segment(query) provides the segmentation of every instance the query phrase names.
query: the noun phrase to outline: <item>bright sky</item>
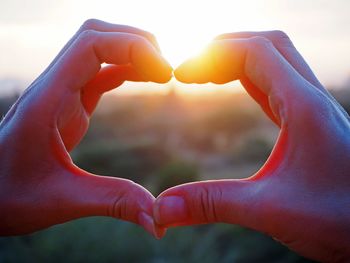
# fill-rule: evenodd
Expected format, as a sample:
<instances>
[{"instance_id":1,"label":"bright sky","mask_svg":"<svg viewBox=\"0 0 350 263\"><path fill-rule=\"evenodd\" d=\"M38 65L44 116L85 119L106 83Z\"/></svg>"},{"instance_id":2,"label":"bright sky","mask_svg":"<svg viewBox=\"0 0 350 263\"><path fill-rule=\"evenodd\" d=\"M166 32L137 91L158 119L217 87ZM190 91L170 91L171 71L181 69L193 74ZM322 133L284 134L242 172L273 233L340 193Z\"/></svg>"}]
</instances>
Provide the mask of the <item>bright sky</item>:
<instances>
[{"instance_id":1,"label":"bright sky","mask_svg":"<svg viewBox=\"0 0 350 263\"><path fill-rule=\"evenodd\" d=\"M243 0L239 1L233 0L179 0L175 1L157 0L78 0L74 1L64 0L56 1L38 0L0 0L0 80L15 78L30 82L43 71L60 49L79 27L83 21L89 18L96 18L115 23L132 25L149 31L156 35L164 55L173 66L180 64L183 60L196 54L216 35L221 33L248 30L252 31L278 29L283 30L288 33L294 42L321 80L326 85L341 85L350 75L350 0L344 0Z\"/></svg>"}]
</instances>

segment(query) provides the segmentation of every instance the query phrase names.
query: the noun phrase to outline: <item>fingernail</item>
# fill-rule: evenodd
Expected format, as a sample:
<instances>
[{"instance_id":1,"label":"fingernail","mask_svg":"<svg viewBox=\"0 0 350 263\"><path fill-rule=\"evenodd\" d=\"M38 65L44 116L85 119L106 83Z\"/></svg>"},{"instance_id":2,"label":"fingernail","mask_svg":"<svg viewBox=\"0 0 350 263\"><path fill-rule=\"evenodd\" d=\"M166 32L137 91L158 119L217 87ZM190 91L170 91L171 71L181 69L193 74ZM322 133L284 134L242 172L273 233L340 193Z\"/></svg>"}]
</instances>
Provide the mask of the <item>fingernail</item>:
<instances>
[{"instance_id":1,"label":"fingernail","mask_svg":"<svg viewBox=\"0 0 350 263\"><path fill-rule=\"evenodd\" d=\"M155 237L159 239L157 232L155 229L155 226L153 218L149 215L144 212L140 212L139 215L139 224L144 227L145 230L150 234Z\"/></svg>"},{"instance_id":2,"label":"fingernail","mask_svg":"<svg viewBox=\"0 0 350 263\"><path fill-rule=\"evenodd\" d=\"M164 226L176 225L182 223L188 219L188 213L186 205L184 199L178 196L168 196L162 197L156 200L154 207L154 218L157 224Z\"/></svg>"},{"instance_id":3,"label":"fingernail","mask_svg":"<svg viewBox=\"0 0 350 263\"><path fill-rule=\"evenodd\" d=\"M155 237L159 240L165 236L166 232L167 229L161 226L156 225L155 228Z\"/></svg>"}]
</instances>

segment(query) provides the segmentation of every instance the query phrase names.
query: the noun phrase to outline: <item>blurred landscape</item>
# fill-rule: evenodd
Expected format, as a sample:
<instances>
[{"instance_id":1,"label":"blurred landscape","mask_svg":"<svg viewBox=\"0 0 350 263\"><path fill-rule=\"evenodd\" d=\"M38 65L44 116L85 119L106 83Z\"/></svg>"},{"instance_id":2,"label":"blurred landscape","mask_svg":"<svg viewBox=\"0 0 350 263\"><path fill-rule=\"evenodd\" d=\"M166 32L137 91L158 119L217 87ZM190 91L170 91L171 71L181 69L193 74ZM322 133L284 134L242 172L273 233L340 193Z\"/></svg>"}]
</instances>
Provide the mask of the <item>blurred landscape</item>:
<instances>
[{"instance_id":1,"label":"blurred landscape","mask_svg":"<svg viewBox=\"0 0 350 263\"><path fill-rule=\"evenodd\" d=\"M113 93L103 98L92 119L88 132L82 142L72 153L73 160L80 167L96 174L128 178L143 185L155 195L172 186L188 182L211 179L234 178L242 178L251 176L261 167L268 157L278 135L278 129L264 114L256 103L245 93L216 92L211 95L191 95L177 93L175 88L164 94L117 95ZM148 235L138 226L108 218L84 218L29 235L18 237L0 238L0 262L150 262L154 263L175 262L312 262L300 257L269 237L257 232L237 226L221 224L170 229L164 239L158 241ZM350 82L343 87L330 90L349 113L350 110ZM4 116L12 103L16 100L17 95L5 95L0 100L0 114Z\"/></svg>"}]
</instances>

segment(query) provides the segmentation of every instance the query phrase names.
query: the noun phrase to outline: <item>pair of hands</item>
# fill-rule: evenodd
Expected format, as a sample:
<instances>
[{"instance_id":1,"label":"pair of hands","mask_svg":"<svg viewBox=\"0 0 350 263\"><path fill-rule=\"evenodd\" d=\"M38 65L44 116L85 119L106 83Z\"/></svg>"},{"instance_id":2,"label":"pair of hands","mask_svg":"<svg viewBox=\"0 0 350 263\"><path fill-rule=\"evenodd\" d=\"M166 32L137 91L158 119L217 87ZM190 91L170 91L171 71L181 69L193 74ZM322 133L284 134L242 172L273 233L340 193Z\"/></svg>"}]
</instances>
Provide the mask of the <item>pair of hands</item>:
<instances>
[{"instance_id":1,"label":"pair of hands","mask_svg":"<svg viewBox=\"0 0 350 263\"><path fill-rule=\"evenodd\" d=\"M89 216L110 216L139 224L152 234L161 238L167 227L218 222L238 224L269 234L300 254L313 259L325 261L345 261L350 258L350 161L350 127L349 116L319 82L287 36L280 31L233 33L219 36L212 42L201 56L187 61L174 71L175 77L184 83L224 83L239 79L247 91L259 104L272 121L280 127L280 134L272 153L263 167L252 177L241 180L222 180L198 182L177 186L167 190L155 199L152 194L141 186L125 179L93 175L75 166L68 154L79 142L87 130L90 117L103 93L120 85L125 81L148 81L164 83L170 80L173 70L161 55L155 38L149 33L133 27L110 24L96 20L88 20L78 31L44 72L31 85L13 106L0 124L0 206L2 211L0 227L0 235L25 234L74 219ZM101 68L102 63L111 65Z\"/></svg>"}]
</instances>

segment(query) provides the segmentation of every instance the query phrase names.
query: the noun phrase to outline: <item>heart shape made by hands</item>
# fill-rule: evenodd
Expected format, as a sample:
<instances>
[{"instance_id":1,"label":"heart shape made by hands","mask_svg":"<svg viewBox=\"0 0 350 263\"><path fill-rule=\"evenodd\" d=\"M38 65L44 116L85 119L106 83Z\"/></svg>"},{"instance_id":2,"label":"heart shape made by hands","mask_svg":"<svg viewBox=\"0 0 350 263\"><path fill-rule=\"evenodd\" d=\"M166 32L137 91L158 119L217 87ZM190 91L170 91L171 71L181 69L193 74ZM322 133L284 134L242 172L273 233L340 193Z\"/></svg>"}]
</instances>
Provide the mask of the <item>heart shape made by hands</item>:
<instances>
[{"instance_id":1,"label":"heart shape made by hands","mask_svg":"<svg viewBox=\"0 0 350 263\"><path fill-rule=\"evenodd\" d=\"M347 196L338 194L350 192L345 183L349 169L349 151L344 150L334 158L330 158L329 153L338 153L337 149L344 149L344 135L349 133L348 116L320 83L287 36L280 31L264 32L247 32L227 34L217 37L200 56L187 61L174 71L175 78L184 83L224 83L239 79L246 90L280 129L280 134L271 155L261 169L250 178L239 180L219 180L199 182L176 186L165 191L156 198L143 187L129 180L113 177L96 176L75 166L72 161L69 153L80 141L88 128L90 117L103 93L120 85L126 80L165 83L171 78L172 69L160 54L157 44L153 36L146 32L135 28L111 24L96 20L89 20L78 31L44 72L30 86L10 110L1 123L0 146L7 151L6 158L0 158L1 180L2 210L6 216L0 227L2 235L25 234L56 224L87 216L109 216L140 224L149 232L158 237L163 236L167 227L218 222L238 224L267 233L304 255L321 260L337 251L333 244L338 244L338 237L348 240L346 224L337 224L331 228L325 223L338 221L327 211L334 211L333 202L329 202L329 195L342 201L342 207L348 207ZM318 238L320 229L330 234L321 242ZM335 250L314 250L314 244ZM101 69L103 63L111 64ZM327 189L326 198L323 189ZM317 218L329 218L322 221Z\"/></svg>"}]
</instances>

